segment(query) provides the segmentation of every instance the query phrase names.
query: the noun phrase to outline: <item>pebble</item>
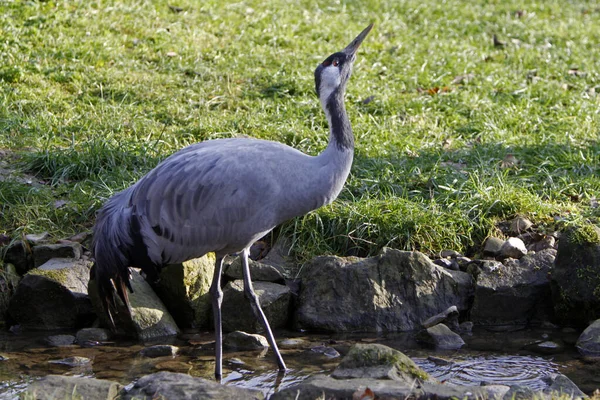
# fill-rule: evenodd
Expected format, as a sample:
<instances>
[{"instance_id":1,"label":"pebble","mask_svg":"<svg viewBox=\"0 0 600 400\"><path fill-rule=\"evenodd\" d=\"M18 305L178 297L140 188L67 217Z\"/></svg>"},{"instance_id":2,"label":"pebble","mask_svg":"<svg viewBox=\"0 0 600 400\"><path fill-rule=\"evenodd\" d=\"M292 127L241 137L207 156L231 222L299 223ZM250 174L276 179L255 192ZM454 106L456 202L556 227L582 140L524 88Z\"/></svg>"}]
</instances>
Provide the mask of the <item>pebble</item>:
<instances>
[{"instance_id":1,"label":"pebble","mask_svg":"<svg viewBox=\"0 0 600 400\"><path fill-rule=\"evenodd\" d=\"M46 344L53 347L58 347L69 346L74 344L76 339L75 336L71 335L54 335L52 336L48 336L45 340Z\"/></svg>"},{"instance_id":2,"label":"pebble","mask_svg":"<svg viewBox=\"0 0 600 400\"><path fill-rule=\"evenodd\" d=\"M170 345L157 345L145 348L140 351L140 355L151 358L170 356L175 356L179 350L178 347Z\"/></svg>"},{"instance_id":3,"label":"pebble","mask_svg":"<svg viewBox=\"0 0 600 400\"><path fill-rule=\"evenodd\" d=\"M505 241L500 250L500 256L504 258L512 258L519 259L528 253L527 249L524 243L520 238L512 237Z\"/></svg>"}]
</instances>

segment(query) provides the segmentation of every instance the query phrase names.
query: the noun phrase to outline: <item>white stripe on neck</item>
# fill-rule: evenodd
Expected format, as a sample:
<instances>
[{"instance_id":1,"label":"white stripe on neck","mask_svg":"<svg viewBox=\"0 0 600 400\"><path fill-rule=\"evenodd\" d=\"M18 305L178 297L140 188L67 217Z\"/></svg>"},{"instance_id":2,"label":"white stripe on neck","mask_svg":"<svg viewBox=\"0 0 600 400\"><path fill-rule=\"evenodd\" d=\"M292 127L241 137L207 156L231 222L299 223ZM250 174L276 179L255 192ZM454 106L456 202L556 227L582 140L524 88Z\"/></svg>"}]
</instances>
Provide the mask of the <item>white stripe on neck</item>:
<instances>
[{"instance_id":1,"label":"white stripe on neck","mask_svg":"<svg viewBox=\"0 0 600 400\"><path fill-rule=\"evenodd\" d=\"M325 112L327 113L327 109L326 105L327 101L330 96L339 86L341 82L340 72L338 68L331 65L323 70L321 77L319 92L320 97L320 101Z\"/></svg>"}]
</instances>

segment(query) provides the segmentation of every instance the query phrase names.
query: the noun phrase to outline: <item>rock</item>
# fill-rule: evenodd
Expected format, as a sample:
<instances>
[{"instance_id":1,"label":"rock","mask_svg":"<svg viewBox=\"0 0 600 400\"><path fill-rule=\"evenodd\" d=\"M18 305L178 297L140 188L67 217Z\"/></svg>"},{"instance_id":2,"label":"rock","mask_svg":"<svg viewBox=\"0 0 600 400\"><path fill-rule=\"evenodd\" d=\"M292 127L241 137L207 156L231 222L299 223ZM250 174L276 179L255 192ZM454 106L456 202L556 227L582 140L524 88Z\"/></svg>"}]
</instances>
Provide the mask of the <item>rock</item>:
<instances>
[{"instance_id":1,"label":"rock","mask_svg":"<svg viewBox=\"0 0 600 400\"><path fill-rule=\"evenodd\" d=\"M488 237L485 242L483 253L485 255L495 257L500 254L500 250L503 245L505 241L499 238L495 237Z\"/></svg>"},{"instance_id":2,"label":"rock","mask_svg":"<svg viewBox=\"0 0 600 400\"><path fill-rule=\"evenodd\" d=\"M57 364L64 365L70 367L79 367L86 366L91 364L91 360L89 358L77 356L72 356L74 357L69 357L64 359L54 360L47 361L52 364Z\"/></svg>"},{"instance_id":3,"label":"rock","mask_svg":"<svg viewBox=\"0 0 600 400\"><path fill-rule=\"evenodd\" d=\"M537 353L547 355L556 354L564 352L565 348L563 343L559 341L546 340L540 342L534 343L530 345L526 346L526 349Z\"/></svg>"},{"instance_id":4,"label":"rock","mask_svg":"<svg viewBox=\"0 0 600 400\"><path fill-rule=\"evenodd\" d=\"M510 390L510 386L505 385L493 384L491 385L483 385L483 389L487 392L487 397L485 398L492 399L502 399L505 394Z\"/></svg>"},{"instance_id":5,"label":"rock","mask_svg":"<svg viewBox=\"0 0 600 400\"><path fill-rule=\"evenodd\" d=\"M600 357L600 318L586 328L579 337L576 344L576 347L580 354L587 357Z\"/></svg>"},{"instance_id":6,"label":"rock","mask_svg":"<svg viewBox=\"0 0 600 400\"><path fill-rule=\"evenodd\" d=\"M546 250L532 255L528 255L519 260L506 260L507 265L499 264L493 269L481 269L476 281L473 305L471 312L471 321L476 325L482 325L499 329L517 329L525 327L530 322L541 319L552 313L551 307L552 303L548 275L552 267L552 250Z\"/></svg>"},{"instance_id":7,"label":"rock","mask_svg":"<svg viewBox=\"0 0 600 400\"><path fill-rule=\"evenodd\" d=\"M65 244L52 244L36 245L32 247L33 257L33 263L35 268L38 268L48 261L55 258L70 259L77 259L81 258L82 248L79 243L72 242Z\"/></svg>"},{"instance_id":8,"label":"rock","mask_svg":"<svg viewBox=\"0 0 600 400\"><path fill-rule=\"evenodd\" d=\"M296 266L293 257L290 257L291 245L291 240L283 236L279 236L271 249L265 257L260 260L261 264L266 265L270 265L282 272L296 269Z\"/></svg>"},{"instance_id":9,"label":"rock","mask_svg":"<svg viewBox=\"0 0 600 400\"><path fill-rule=\"evenodd\" d=\"M321 346L317 346L310 348L311 352L315 353L322 354L327 357L332 358L336 358L340 356L340 354L337 350L333 348L328 346L320 345Z\"/></svg>"},{"instance_id":10,"label":"rock","mask_svg":"<svg viewBox=\"0 0 600 400\"><path fill-rule=\"evenodd\" d=\"M111 336L111 332L107 329L99 328L86 328L79 330L76 334L76 339L77 343L81 345L87 342L101 342L109 340Z\"/></svg>"},{"instance_id":11,"label":"rock","mask_svg":"<svg viewBox=\"0 0 600 400\"><path fill-rule=\"evenodd\" d=\"M430 345L437 349L454 350L460 349L466 344L460 336L452 331L445 325L441 323L428 328L420 332L417 336L417 340Z\"/></svg>"},{"instance_id":12,"label":"rock","mask_svg":"<svg viewBox=\"0 0 600 400\"><path fill-rule=\"evenodd\" d=\"M587 399L588 397L585 393L580 390L569 378L564 375L560 374L552 374L544 376L543 379L548 386L543 392L547 394L552 398L561 398L565 396L571 396L568 398L575 399Z\"/></svg>"},{"instance_id":13,"label":"rock","mask_svg":"<svg viewBox=\"0 0 600 400\"><path fill-rule=\"evenodd\" d=\"M502 399L505 400L530 400L536 398L536 394L531 388L527 387L514 385L515 386L510 386L510 388L504 395Z\"/></svg>"},{"instance_id":14,"label":"rock","mask_svg":"<svg viewBox=\"0 0 600 400\"><path fill-rule=\"evenodd\" d=\"M539 240L534 242L527 246L528 251L534 251L536 252L547 249L554 249L556 243L556 239L552 236L545 236Z\"/></svg>"},{"instance_id":15,"label":"rock","mask_svg":"<svg viewBox=\"0 0 600 400\"><path fill-rule=\"evenodd\" d=\"M456 260L452 260L444 258L440 259L436 259L432 262L437 265L448 269L455 270L459 270L459 266Z\"/></svg>"},{"instance_id":16,"label":"rock","mask_svg":"<svg viewBox=\"0 0 600 400\"><path fill-rule=\"evenodd\" d=\"M480 399L489 398L486 391L481 387L458 386L428 382L417 385L401 381L385 379L378 380L365 378L349 379L335 379L324 374L314 375L300 383L282 389L272 395L269 400L304 400L327 399L371 399L373 396L365 397L360 395L368 388L375 394L377 399Z\"/></svg>"},{"instance_id":17,"label":"rock","mask_svg":"<svg viewBox=\"0 0 600 400\"><path fill-rule=\"evenodd\" d=\"M28 271L33 268L33 258L32 251L30 246L27 242L21 241L16 241L5 249L4 258L4 263L14 265L16 272L20 275L24 275Z\"/></svg>"},{"instance_id":18,"label":"rock","mask_svg":"<svg viewBox=\"0 0 600 400\"><path fill-rule=\"evenodd\" d=\"M569 229L560 239L553 272L551 276L554 307L559 322L564 325L574 325L580 328L586 327L592 321L600 318L600 257L600 229L593 225L586 225L582 227Z\"/></svg>"},{"instance_id":19,"label":"rock","mask_svg":"<svg viewBox=\"0 0 600 400\"><path fill-rule=\"evenodd\" d=\"M168 265L161 270L158 283L153 284L153 288L164 303L179 326L183 328L208 328L212 322L212 307L209 291L214 273L215 257L213 253L209 253L202 257L177 264Z\"/></svg>"},{"instance_id":20,"label":"rock","mask_svg":"<svg viewBox=\"0 0 600 400\"><path fill-rule=\"evenodd\" d=\"M281 272L276 267L251 260L249 262L250 274L253 282L262 281L284 283L284 278ZM243 275L241 263L241 259L237 257L230 266L226 268L224 273L227 278L231 280L238 280L243 279Z\"/></svg>"},{"instance_id":21,"label":"rock","mask_svg":"<svg viewBox=\"0 0 600 400\"><path fill-rule=\"evenodd\" d=\"M120 313L114 315L115 320L115 324L119 329L123 329L126 334L132 335L142 340L147 340L155 338L177 335L180 331L174 320L164 305L146 281L139 273L136 269L130 269L131 275L130 282L134 292L128 294L132 313L130 318L122 303ZM95 281L94 279L90 279L88 287L91 299L97 314L106 326L109 326L106 315L102 308L98 296Z\"/></svg>"},{"instance_id":22,"label":"rock","mask_svg":"<svg viewBox=\"0 0 600 400\"><path fill-rule=\"evenodd\" d=\"M524 243L520 238L512 237L505 241L500 250L499 256L502 258L512 258L519 259L528 253Z\"/></svg>"},{"instance_id":23,"label":"rock","mask_svg":"<svg viewBox=\"0 0 600 400\"><path fill-rule=\"evenodd\" d=\"M170 345L156 345L148 347L141 350L140 353L141 356L150 358L165 357L174 357L177 353L179 349L178 347Z\"/></svg>"},{"instance_id":24,"label":"rock","mask_svg":"<svg viewBox=\"0 0 600 400\"><path fill-rule=\"evenodd\" d=\"M296 312L297 328L339 332L357 331L361 332L408 331L420 328L421 322L455 304L460 312L469 308L469 299L473 292L472 277L467 273L448 270L435 265L423 253L384 249L379 256L363 259L352 257L345 258L335 257L317 257L305 266L301 271L302 284Z\"/></svg>"},{"instance_id":25,"label":"rock","mask_svg":"<svg viewBox=\"0 0 600 400\"><path fill-rule=\"evenodd\" d=\"M137 381L128 389L123 389L119 394L121 400L149 400L162 398L172 400L190 400L201 399L209 400L254 399L265 399L261 391L241 388L230 385L222 385L218 383L201 378L193 377L187 374L166 372L163 371L142 377Z\"/></svg>"},{"instance_id":26,"label":"rock","mask_svg":"<svg viewBox=\"0 0 600 400\"><path fill-rule=\"evenodd\" d=\"M41 232L43 233L35 234L29 234L25 235L24 239L28 242L32 244L39 244L43 242L48 240L49 236L49 232Z\"/></svg>"},{"instance_id":27,"label":"rock","mask_svg":"<svg viewBox=\"0 0 600 400\"><path fill-rule=\"evenodd\" d=\"M228 283L223 290L222 317L222 324L224 332L232 332L237 330L241 330L247 332L263 332L262 324L258 321L253 312L249 302L244 295L243 284L242 280L236 280ZM270 282L253 282L254 290L258 297L262 309L272 329L280 328L286 326L288 322L291 297L291 291L286 286Z\"/></svg>"},{"instance_id":28,"label":"rock","mask_svg":"<svg viewBox=\"0 0 600 400\"><path fill-rule=\"evenodd\" d=\"M0 327L2 327L4 322L4 318L7 314L8 306L9 308L9 302L15 291L18 285L20 278L17 273L16 270L12 264L4 264L4 265L0 262L1 273L0 274Z\"/></svg>"},{"instance_id":29,"label":"rock","mask_svg":"<svg viewBox=\"0 0 600 400\"><path fill-rule=\"evenodd\" d=\"M264 336L256 334L250 334L240 331L234 331L224 336L223 341L223 345L228 348L240 350L254 350L268 348L269 346L267 339Z\"/></svg>"},{"instance_id":30,"label":"rock","mask_svg":"<svg viewBox=\"0 0 600 400\"><path fill-rule=\"evenodd\" d=\"M452 306L444 311L434 316L429 318L425 321L424 321L422 325L424 328L428 328L440 323L447 321L446 325L450 327L450 328L454 330L458 329L458 318L459 314L457 306Z\"/></svg>"},{"instance_id":31,"label":"rock","mask_svg":"<svg viewBox=\"0 0 600 400\"><path fill-rule=\"evenodd\" d=\"M458 252L453 250L442 250L440 253L440 257L443 258L456 258L462 255Z\"/></svg>"},{"instance_id":32,"label":"rock","mask_svg":"<svg viewBox=\"0 0 600 400\"><path fill-rule=\"evenodd\" d=\"M517 217L512 220L510 224L510 233L514 235L519 235L524 232L530 229L533 225L533 224L529 219L522 217Z\"/></svg>"},{"instance_id":33,"label":"rock","mask_svg":"<svg viewBox=\"0 0 600 400\"><path fill-rule=\"evenodd\" d=\"M46 344L52 347L59 347L70 346L74 344L76 339L75 336L71 335L51 335L53 336L49 336L44 340Z\"/></svg>"},{"instance_id":34,"label":"rock","mask_svg":"<svg viewBox=\"0 0 600 400\"><path fill-rule=\"evenodd\" d=\"M408 383L412 383L416 380L420 382L426 381L429 377L426 372L420 369L410 358L399 351L380 344L355 344L334 371L332 377L338 379L360 378L379 379L389 379Z\"/></svg>"},{"instance_id":35,"label":"rock","mask_svg":"<svg viewBox=\"0 0 600 400\"><path fill-rule=\"evenodd\" d=\"M280 348L301 348L306 346L310 343L306 341L307 340L296 338L293 338L289 339L285 339L280 342L279 345Z\"/></svg>"},{"instance_id":36,"label":"rock","mask_svg":"<svg viewBox=\"0 0 600 400\"><path fill-rule=\"evenodd\" d=\"M23 398L42 399L79 400L79 399L94 400L111 400L116 398L121 386L116 382L86 377L49 375L38 380L31 382L23 394Z\"/></svg>"},{"instance_id":37,"label":"rock","mask_svg":"<svg viewBox=\"0 0 600 400\"><path fill-rule=\"evenodd\" d=\"M473 322L469 321L465 321L465 322L460 323L459 327L459 331L463 333L471 333L473 329Z\"/></svg>"},{"instance_id":38,"label":"rock","mask_svg":"<svg viewBox=\"0 0 600 400\"><path fill-rule=\"evenodd\" d=\"M25 329L46 330L76 328L91 324L96 317L87 293L87 283L91 263L80 260L64 259L53 259L41 266L28 272L21 280L13 296L10 301L8 311L11 317Z\"/></svg>"}]
</instances>

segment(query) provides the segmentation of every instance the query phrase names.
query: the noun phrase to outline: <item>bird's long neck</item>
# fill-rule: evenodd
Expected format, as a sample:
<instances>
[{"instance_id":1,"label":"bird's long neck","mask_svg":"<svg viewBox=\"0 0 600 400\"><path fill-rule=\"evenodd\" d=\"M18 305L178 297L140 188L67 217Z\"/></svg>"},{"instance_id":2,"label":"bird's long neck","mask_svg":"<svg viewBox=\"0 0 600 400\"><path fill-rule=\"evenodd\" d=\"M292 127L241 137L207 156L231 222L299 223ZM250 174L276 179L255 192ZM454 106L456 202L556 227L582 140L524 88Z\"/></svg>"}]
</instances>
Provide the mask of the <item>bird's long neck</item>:
<instances>
[{"instance_id":1,"label":"bird's long neck","mask_svg":"<svg viewBox=\"0 0 600 400\"><path fill-rule=\"evenodd\" d=\"M340 87L328 96L321 99L321 103L328 120L330 131L328 150L334 150L352 153L354 148L354 138L350 122L345 109L344 100L344 92Z\"/></svg>"}]
</instances>

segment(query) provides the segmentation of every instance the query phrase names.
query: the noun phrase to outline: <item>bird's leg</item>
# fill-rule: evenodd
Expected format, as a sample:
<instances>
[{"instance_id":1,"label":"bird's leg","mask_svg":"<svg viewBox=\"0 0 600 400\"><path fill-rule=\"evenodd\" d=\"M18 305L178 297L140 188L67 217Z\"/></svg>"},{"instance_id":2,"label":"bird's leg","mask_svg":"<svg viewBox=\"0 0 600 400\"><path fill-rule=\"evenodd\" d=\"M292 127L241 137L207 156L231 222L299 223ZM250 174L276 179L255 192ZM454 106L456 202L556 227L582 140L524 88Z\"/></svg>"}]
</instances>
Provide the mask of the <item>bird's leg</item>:
<instances>
[{"instance_id":1,"label":"bird's leg","mask_svg":"<svg viewBox=\"0 0 600 400\"><path fill-rule=\"evenodd\" d=\"M213 280L209 291L211 296L214 319L215 343L215 377L218 382L220 382L222 377L222 331L221 308L223 293L221 287L221 276L223 261L223 257L219 257L217 256L215 264Z\"/></svg>"},{"instance_id":2,"label":"bird's leg","mask_svg":"<svg viewBox=\"0 0 600 400\"><path fill-rule=\"evenodd\" d=\"M274 351L280 371L285 371L286 367L276 343L268 321L266 318L264 313L261 308L258 297L254 291L251 279L248 260L249 250L248 248L242 251L242 264L244 284L244 291L246 296L249 300L256 317L262 324L265 330L270 347Z\"/></svg>"}]
</instances>

